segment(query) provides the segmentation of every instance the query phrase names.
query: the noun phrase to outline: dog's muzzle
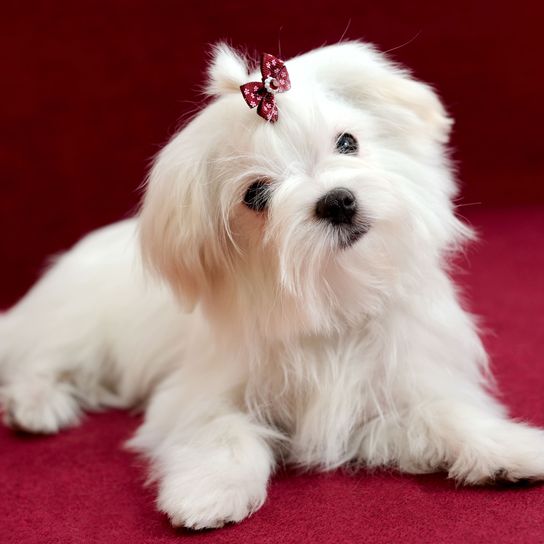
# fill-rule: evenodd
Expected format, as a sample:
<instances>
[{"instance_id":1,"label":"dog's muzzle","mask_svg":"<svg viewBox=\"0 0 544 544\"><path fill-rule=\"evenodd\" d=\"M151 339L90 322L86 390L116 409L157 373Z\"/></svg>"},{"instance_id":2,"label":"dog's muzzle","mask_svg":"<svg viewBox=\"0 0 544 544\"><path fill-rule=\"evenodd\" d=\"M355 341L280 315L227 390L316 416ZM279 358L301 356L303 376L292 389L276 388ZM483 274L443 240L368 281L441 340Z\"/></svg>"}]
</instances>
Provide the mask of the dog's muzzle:
<instances>
[{"instance_id":1,"label":"dog's muzzle","mask_svg":"<svg viewBox=\"0 0 544 544\"><path fill-rule=\"evenodd\" d=\"M359 207L355 196L352 191L345 188L335 188L328 192L317 201L315 210L315 214L318 219L325 221L332 225L341 247L346 248L352 245L364 234L368 231L368 224L360 219L358 211Z\"/></svg>"}]
</instances>

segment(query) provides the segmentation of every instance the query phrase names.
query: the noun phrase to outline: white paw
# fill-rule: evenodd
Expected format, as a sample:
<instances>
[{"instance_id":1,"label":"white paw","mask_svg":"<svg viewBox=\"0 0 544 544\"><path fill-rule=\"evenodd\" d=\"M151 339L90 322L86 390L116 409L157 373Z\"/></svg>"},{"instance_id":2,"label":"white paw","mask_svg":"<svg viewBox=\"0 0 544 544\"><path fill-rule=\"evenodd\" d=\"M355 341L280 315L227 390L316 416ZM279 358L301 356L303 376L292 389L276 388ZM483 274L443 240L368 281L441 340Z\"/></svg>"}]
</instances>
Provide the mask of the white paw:
<instances>
[{"instance_id":1,"label":"white paw","mask_svg":"<svg viewBox=\"0 0 544 544\"><path fill-rule=\"evenodd\" d=\"M183 526L195 530L221 527L227 523L239 522L252 514L263 504L266 494L266 488L256 489L255 485L246 482L237 484L211 480L194 485L192 489L184 486L184 488L168 489L168 484L161 489L158 502L159 509L167 514L173 526Z\"/></svg>"},{"instance_id":2,"label":"white paw","mask_svg":"<svg viewBox=\"0 0 544 544\"><path fill-rule=\"evenodd\" d=\"M35 433L45 433L49 434L58 432L62 428L72 426L78 422L81 414L79 404L73 395L72 388L67 384L55 381L49 378L34 377L7 384L0 389L0 403L3 413L3 420L5 424L15 429Z\"/></svg>"},{"instance_id":3,"label":"white paw","mask_svg":"<svg viewBox=\"0 0 544 544\"><path fill-rule=\"evenodd\" d=\"M254 460L246 465L213 456L204 455L175 473L171 473L161 480L157 504L160 510L167 514L173 526L182 526L192 529L218 528L227 523L239 522L249 516L261 507L266 497L266 490L269 471L268 460L260 466L261 460Z\"/></svg>"},{"instance_id":4,"label":"white paw","mask_svg":"<svg viewBox=\"0 0 544 544\"><path fill-rule=\"evenodd\" d=\"M524 424L507 421L496 427L488 430L480 439L477 445L467 443L462 447L459 455L450 468L449 476L468 484L479 484L492 483L497 481L544 480L544 431L529 426Z\"/></svg>"}]
</instances>

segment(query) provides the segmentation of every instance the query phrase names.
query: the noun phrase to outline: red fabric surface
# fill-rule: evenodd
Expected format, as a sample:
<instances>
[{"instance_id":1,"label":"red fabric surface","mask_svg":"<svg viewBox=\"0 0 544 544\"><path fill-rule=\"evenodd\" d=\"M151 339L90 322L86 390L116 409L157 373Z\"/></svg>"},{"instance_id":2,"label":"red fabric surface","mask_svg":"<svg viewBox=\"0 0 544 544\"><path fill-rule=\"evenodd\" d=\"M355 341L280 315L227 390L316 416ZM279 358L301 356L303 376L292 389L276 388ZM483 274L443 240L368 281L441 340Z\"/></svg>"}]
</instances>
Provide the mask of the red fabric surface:
<instances>
[{"instance_id":1,"label":"red fabric surface","mask_svg":"<svg viewBox=\"0 0 544 544\"><path fill-rule=\"evenodd\" d=\"M460 276L474 308L492 332L486 338L503 398L516 416L544 426L544 378L542 358L544 342L544 182L544 115L541 29L544 11L543 2L395 0L297 3L277 0L265 18L261 15L268 5L247 1L186 3L175 0L44 1L3 4L0 22L1 77L0 94L0 308L9 306L32 284L47 255L66 248L85 232L132 213L149 159L176 128L177 122L198 107L207 44L223 39L257 53L265 51L285 58L341 37L371 40L437 88L456 120L452 144L463 187L461 212L482 229L482 240L461 263L467 272ZM54 437L24 437L0 427L0 543L140 542L199 541L224 543L321 542L538 542L544 542L544 486L458 489L442 475L415 477L386 472L318 475L279 474L273 480L268 501L258 513L241 525L195 535L174 531L153 508L153 489L144 489L144 465L119 447L140 421L120 412L89 416L82 426Z\"/></svg>"},{"instance_id":2,"label":"red fabric surface","mask_svg":"<svg viewBox=\"0 0 544 544\"><path fill-rule=\"evenodd\" d=\"M310 474L280 473L272 480L267 501L261 510L240 525L199 533L172 530L164 516L155 511L153 489L144 488L145 465L120 447L139 423L139 417L114 412L89 416L82 426L53 437L22 437L0 427L0 543L32 543L127 542L136 543L197 542L232 543L347 543L363 542L446 543L535 543L544 541L544 485L459 488L443 475L409 476L394 472ZM474 309L483 316L486 327L494 333L486 335L486 343L493 356L493 365L503 399L516 417L544 426L544 378L542 355L544 343L544 249L544 207L509 210L470 212L469 219L481 232L482 240L461 262L466 272L459 275Z\"/></svg>"}]
</instances>

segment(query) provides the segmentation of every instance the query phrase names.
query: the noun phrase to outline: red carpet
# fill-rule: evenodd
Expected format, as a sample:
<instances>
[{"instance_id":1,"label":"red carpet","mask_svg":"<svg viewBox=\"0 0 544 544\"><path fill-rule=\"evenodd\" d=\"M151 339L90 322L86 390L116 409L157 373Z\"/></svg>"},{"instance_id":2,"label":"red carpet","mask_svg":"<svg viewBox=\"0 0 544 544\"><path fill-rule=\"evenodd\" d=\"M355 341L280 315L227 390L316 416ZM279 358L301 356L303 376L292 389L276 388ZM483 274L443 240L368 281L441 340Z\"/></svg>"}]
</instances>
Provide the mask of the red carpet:
<instances>
[{"instance_id":1,"label":"red carpet","mask_svg":"<svg viewBox=\"0 0 544 544\"><path fill-rule=\"evenodd\" d=\"M247 543L394 543L537 543L544 542L544 485L458 488L442 475L406 476L391 472L347 474L278 474L271 483L268 501L253 517L239 525L197 534L172 530L165 518L154 510L154 490L144 488L145 468L133 455L121 449L121 445L140 421L137 417L115 412L89 416L82 426L54 437L32 437L13 434L5 428L0 428L0 543L150 543L183 542ZM490 331L485 342L493 355L494 367L503 396L515 416L544 426L544 243L544 208L521 209L465 212L469 219L481 231L482 241L460 262L467 272L459 275L471 300L471 307L483 317Z\"/></svg>"}]
</instances>

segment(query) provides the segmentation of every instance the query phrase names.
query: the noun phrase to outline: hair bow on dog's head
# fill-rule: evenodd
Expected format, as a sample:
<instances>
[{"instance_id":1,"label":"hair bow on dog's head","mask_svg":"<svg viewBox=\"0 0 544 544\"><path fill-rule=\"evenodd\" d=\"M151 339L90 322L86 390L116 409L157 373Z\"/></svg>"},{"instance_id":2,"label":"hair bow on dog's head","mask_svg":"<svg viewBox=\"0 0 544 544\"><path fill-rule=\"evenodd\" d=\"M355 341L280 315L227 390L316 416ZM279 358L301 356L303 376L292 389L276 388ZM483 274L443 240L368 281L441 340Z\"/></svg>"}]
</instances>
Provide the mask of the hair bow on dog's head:
<instances>
[{"instance_id":1,"label":"hair bow on dog's head","mask_svg":"<svg viewBox=\"0 0 544 544\"><path fill-rule=\"evenodd\" d=\"M281 60L269 54L262 54L260 69L261 67L262 82L251 82L240 86L243 97L250 108L257 107L257 112L259 116L272 123L277 121L278 117L278 110L275 98L275 94L287 91L291 88L291 85L287 69Z\"/></svg>"}]
</instances>

